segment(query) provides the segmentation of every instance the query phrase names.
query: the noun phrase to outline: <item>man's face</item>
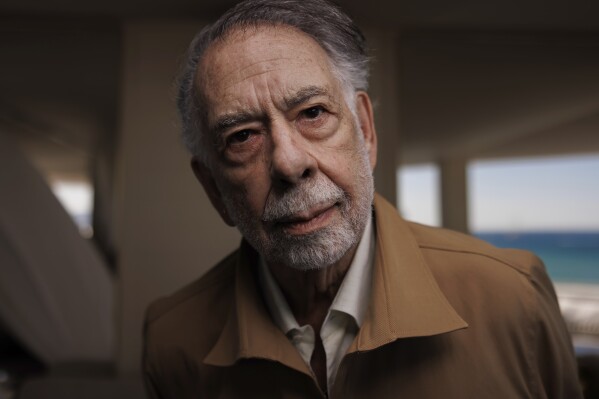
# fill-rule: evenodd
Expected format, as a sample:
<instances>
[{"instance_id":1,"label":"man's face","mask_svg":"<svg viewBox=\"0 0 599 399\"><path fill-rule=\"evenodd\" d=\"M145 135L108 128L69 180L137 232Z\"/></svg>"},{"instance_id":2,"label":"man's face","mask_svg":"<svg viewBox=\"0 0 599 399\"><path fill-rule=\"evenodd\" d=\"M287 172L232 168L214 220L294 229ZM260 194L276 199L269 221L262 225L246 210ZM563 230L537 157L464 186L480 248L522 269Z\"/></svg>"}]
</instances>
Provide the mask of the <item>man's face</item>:
<instances>
[{"instance_id":1,"label":"man's face","mask_svg":"<svg viewBox=\"0 0 599 399\"><path fill-rule=\"evenodd\" d=\"M369 99L365 93L355 93L344 89L332 72L327 54L312 38L292 28L267 26L234 31L208 49L198 69L197 79L206 113L206 127L209 167L195 157L193 161L194 169L216 208L229 224L236 225L247 240L270 263L282 264L299 269L326 267L336 262L358 243L369 215L373 197L372 169L376 158L376 142ZM355 104L355 113L351 112L346 99Z\"/></svg>"}]
</instances>

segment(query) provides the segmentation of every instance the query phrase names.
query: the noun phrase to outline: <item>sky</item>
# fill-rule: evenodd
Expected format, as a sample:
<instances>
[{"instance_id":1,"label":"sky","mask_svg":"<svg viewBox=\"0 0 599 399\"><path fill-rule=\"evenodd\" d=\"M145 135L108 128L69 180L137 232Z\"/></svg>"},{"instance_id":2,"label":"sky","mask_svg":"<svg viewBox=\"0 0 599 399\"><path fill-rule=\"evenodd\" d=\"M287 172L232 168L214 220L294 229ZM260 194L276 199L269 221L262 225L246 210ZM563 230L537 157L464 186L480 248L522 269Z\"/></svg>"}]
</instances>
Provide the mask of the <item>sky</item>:
<instances>
[{"instance_id":1,"label":"sky","mask_svg":"<svg viewBox=\"0 0 599 399\"><path fill-rule=\"evenodd\" d=\"M439 176L439 170L432 164L423 164L421 165L401 167L398 171L397 176L399 210L404 218L429 225L440 226L441 222L439 196L440 191L438 186Z\"/></svg>"},{"instance_id":2,"label":"sky","mask_svg":"<svg viewBox=\"0 0 599 399\"><path fill-rule=\"evenodd\" d=\"M502 161L474 161L469 164L467 173L469 189L468 196L468 209L470 229L474 232L489 231L506 232L540 231L599 231L599 155L500 160ZM428 224L439 225L440 221L438 180L439 172L435 166L429 164L401 168L398 173L399 195L400 208L405 218Z\"/></svg>"}]
</instances>

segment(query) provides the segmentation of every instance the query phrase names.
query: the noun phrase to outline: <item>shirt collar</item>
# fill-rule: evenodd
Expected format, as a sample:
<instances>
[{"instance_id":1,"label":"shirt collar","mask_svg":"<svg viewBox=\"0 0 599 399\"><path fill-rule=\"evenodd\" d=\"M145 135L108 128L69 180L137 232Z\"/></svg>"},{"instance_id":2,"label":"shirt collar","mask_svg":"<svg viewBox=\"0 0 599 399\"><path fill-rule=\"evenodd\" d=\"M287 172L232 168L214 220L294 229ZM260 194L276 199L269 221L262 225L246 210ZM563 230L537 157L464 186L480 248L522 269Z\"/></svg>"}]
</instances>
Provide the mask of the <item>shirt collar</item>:
<instances>
[{"instance_id":1,"label":"shirt collar","mask_svg":"<svg viewBox=\"0 0 599 399\"><path fill-rule=\"evenodd\" d=\"M363 233L349 268L331 305L330 310L342 312L352 317L358 327L362 324L368 307L371 285L371 273L374 249L374 233L372 227L372 217L369 217ZM285 334L300 328L279 286L262 257L260 257L258 273L260 283L266 304L275 323Z\"/></svg>"},{"instance_id":2,"label":"shirt collar","mask_svg":"<svg viewBox=\"0 0 599 399\"><path fill-rule=\"evenodd\" d=\"M331 306L331 310L343 312L353 317L358 327L361 326L368 308L368 304L370 296L371 286L372 267L374 256L375 241L374 232L372 226L372 217L370 217L367 223L351 264L344 278L337 294Z\"/></svg>"},{"instance_id":3,"label":"shirt collar","mask_svg":"<svg viewBox=\"0 0 599 399\"><path fill-rule=\"evenodd\" d=\"M286 300L280 288L262 257L260 257L258 272L259 279L265 301L275 324L286 334L300 327L292 313Z\"/></svg>"}]
</instances>

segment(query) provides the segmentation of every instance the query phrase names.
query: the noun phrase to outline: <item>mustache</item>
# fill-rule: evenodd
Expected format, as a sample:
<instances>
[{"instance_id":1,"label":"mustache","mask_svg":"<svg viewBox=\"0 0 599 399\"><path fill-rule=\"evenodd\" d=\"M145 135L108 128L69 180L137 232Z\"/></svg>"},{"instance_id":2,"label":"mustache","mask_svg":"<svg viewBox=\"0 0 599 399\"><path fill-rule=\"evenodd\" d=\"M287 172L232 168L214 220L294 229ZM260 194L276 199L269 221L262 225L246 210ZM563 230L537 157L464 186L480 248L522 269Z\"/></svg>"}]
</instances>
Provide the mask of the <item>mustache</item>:
<instances>
[{"instance_id":1,"label":"mustache","mask_svg":"<svg viewBox=\"0 0 599 399\"><path fill-rule=\"evenodd\" d=\"M324 176L320 178L306 180L300 185L295 186L280 193L272 191L267 199L262 219L265 222L274 222L278 220L291 217L299 213L308 211L320 205L328 205L345 200L346 196L344 191L330 180Z\"/></svg>"}]
</instances>

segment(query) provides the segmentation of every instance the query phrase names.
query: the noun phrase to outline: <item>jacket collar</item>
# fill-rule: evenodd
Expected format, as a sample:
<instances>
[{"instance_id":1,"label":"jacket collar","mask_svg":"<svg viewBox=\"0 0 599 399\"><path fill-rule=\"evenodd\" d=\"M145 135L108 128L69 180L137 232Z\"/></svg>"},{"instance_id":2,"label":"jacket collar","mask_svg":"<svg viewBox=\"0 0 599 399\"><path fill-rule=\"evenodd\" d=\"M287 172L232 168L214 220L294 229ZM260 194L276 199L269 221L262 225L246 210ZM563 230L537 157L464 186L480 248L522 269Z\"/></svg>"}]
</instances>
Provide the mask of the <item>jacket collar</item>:
<instances>
[{"instance_id":1,"label":"jacket collar","mask_svg":"<svg viewBox=\"0 0 599 399\"><path fill-rule=\"evenodd\" d=\"M451 332L468 326L450 305L438 286L430 270L424 261L418 245L407 224L392 206L377 194L374 201L375 211L376 243L372 292L368 312L356 338L348 352L371 350L401 338L428 336ZM234 297L226 323L216 344L204 359L205 364L228 367L243 358L260 358L280 362L295 370L311 375L310 370L297 351L278 327L273 323L260 293L254 273L258 255L246 242L242 240L236 267Z\"/></svg>"},{"instance_id":2,"label":"jacket collar","mask_svg":"<svg viewBox=\"0 0 599 399\"><path fill-rule=\"evenodd\" d=\"M395 208L380 196L375 195L376 238L375 261L372 278L373 282L371 298L366 318L348 352L370 350L402 338L430 336L466 328L467 324L457 313L444 296L423 257L420 248L407 223L400 217Z\"/></svg>"}]
</instances>

